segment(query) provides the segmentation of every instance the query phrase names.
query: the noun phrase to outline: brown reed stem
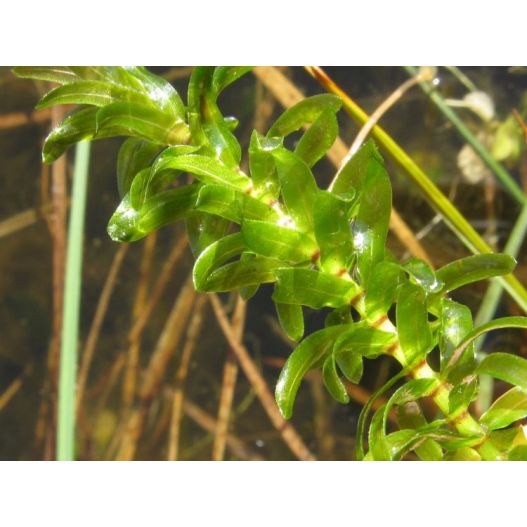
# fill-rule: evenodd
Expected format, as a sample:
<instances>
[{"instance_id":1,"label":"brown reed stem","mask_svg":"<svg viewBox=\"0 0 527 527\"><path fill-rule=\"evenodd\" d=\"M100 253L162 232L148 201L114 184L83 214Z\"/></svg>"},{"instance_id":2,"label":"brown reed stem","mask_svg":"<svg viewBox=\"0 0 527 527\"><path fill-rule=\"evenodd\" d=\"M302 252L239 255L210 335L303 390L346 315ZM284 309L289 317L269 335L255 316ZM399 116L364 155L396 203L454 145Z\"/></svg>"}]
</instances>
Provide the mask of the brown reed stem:
<instances>
[{"instance_id":1,"label":"brown reed stem","mask_svg":"<svg viewBox=\"0 0 527 527\"><path fill-rule=\"evenodd\" d=\"M193 403L187 400L185 400L183 404L183 408L186 415L202 428L213 435L217 427L217 423L214 418ZM226 438L226 445L232 452L235 455L240 459L254 461L264 461L265 459L259 454L255 452L247 446L245 442L241 440L234 435L229 433Z\"/></svg>"},{"instance_id":2,"label":"brown reed stem","mask_svg":"<svg viewBox=\"0 0 527 527\"><path fill-rule=\"evenodd\" d=\"M181 237L174 246L164 263L158 278L153 287L149 299L141 313L134 322L128 337L130 343L135 340L139 338L148 320L166 287L175 266L183 254L187 245L187 241L185 237Z\"/></svg>"},{"instance_id":3,"label":"brown reed stem","mask_svg":"<svg viewBox=\"0 0 527 527\"><path fill-rule=\"evenodd\" d=\"M138 441L142 431L148 410L154 396L162 381L169 362L173 356L191 313L196 295L191 276L185 282L179 294L174 303L171 311L159 338L144 375L139 394L139 404L137 408L133 409L126 421L125 430L117 456L118 460L130 460L134 458Z\"/></svg>"},{"instance_id":4,"label":"brown reed stem","mask_svg":"<svg viewBox=\"0 0 527 527\"><path fill-rule=\"evenodd\" d=\"M303 460L316 460L315 456L312 454L290 422L285 421L280 414L273 396L268 387L266 382L258 370L246 348L238 341L229 322L219 299L216 294L210 294L209 298L220 326L240 365L252 386L263 407L275 428L279 431L285 443L298 459Z\"/></svg>"},{"instance_id":5,"label":"brown reed stem","mask_svg":"<svg viewBox=\"0 0 527 527\"><path fill-rule=\"evenodd\" d=\"M217 461L223 460L225 452L226 440L235 389L238 370L238 364L233 350L229 348L223 371L222 387L221 388L216 431L212 454L212 460ZM246 302L238 293L235 307L231 322L231 327L234 335L241 344L242 341L246 315Z\"/></svg>"},{"instance_id":6,"label":"brown reed stem","mask_svg":"<svg viewBox=\"0 0 527 527\"><path fill-rule=\"evenodd\" d=\"M147 298L149 279L157 237L157 232L152 232L146 239L143 248L143 253L134 303L132 315L133 325L141 315ZM133 403L136 391L138 367L141 343L141 335L139 334L134 338L129 340L127 354L127 364L123 386L123 391L122 396L124 409L125 413Z\"/></svg>"},{"instance_id":7,"label":"brown reed stem","mask_svg":"<svg viewBox=\"0 0 527 527\"><path fill-rule=\"evenodd\" d=\"M177 460L179 452L179 443L182 413L183 415L184 388L191 357L195 349L198 336L202 326L206 297L200 294L196 301L192 318L187 332L185 344L183 348L180 361L176 373L172 405L172 411L169 438L167 453L167 460Z\"/></svg>"},{"instance_id":8,"label":"brown reed stem","mask_svg":"<svg viewBox=\"0 0 527 527\"><path fill-rule=\"evenodd\" d=\"M51 171L51 200L53 208L46 218L52 241L52 272L53 310L52 337L47 361L49 385L48 384L49 402L51 408L50 417L47 422L45 437L44 460L54 459L55 453L58 390L59 361L63 312L66 246L66 206L67 196L66 173L66 156L61 156L53 165ZM65 110L61 107L57 106L52 108L52 128L62 120Z\"/></svg>"},{"instance_id":9,"label":"brown reed stem","mask_svg":"<svg viewBox=\"0 0 527 527\"><path fill-rule=\"evenodd\" d=\"M9 385L0 395L0 412L4 409L19 391L22 386L25 379L32 370L32 366L28 365L24 370L17 378L12 381Z\"/></svg>"},{"instance_id":10,"label":"brown reed stem","mask_svg":"<svg viewBox=\"0 0 527 527\"><path fill-rule=\"evenodd\" d=\"M77 380L76 407L77 414L82 403L90 369L99 336L102 326L121 266L129 246L123 243L118 249L115 254L98 301L95 312L81 358L81 364Z\"/></svg>"},{"instance_id":11,"label":"brown reed stem","mask_svg":"<svg viewBox=\"0 0 527 527\"><path fill-rule=\"evenodd\" d=\"M37 124L46 123L51 117L52 111L48 109L30 112L16 112L0 115L0 130L13 128L29 124Z\"/></svg>"}]
</instances>

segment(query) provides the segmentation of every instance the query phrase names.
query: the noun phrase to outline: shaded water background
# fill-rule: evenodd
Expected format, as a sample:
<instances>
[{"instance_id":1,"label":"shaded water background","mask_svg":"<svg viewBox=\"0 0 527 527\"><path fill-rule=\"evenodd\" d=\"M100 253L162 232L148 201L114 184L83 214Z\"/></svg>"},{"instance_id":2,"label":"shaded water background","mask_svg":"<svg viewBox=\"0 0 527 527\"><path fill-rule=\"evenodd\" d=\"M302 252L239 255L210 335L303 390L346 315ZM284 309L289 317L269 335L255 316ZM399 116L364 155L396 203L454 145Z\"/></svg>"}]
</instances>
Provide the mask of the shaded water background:
<instances>
[{"instance_id":1,"label":"shaded water background","mask_svg":"<svg viewBox=\"0 0 527 527\"><path fill-rule=\"evenodd\" d=\"M0 238L0 394L24 373L22 387L0 414L0 459L42 459L43 446L35 443L35 428L41 400L48 395L43 390L52 321L52 244L46 224L42 219L30 226ZM118 150L123 139L95 141L92 148L86 224L80 337L84 343L103 284L117 247L106 235L106 223L118 203L115 170ZM381 124L447 193L460 174L455 159L464 142L419 90L415 88L384 117ZM40 205L41 144L50 127L48 122L0 129L0 222L15 214ZM347 407L332 401L327 394L317 398L320 381L304 382L299 394L293 423L317 456L323 459L350 459L360 404L352 401ZM88 415L95 402L90 391L126 346L144 241L132 245L120 273L98 343L86 399ZM186 382L185 396L213 416L216 412L227 345L208 306L206 318ZM249 303L244 342L261 367L269 385L273 388L279 371L270 364L269 358L285 358L290 349L276 332L270 287L263 287ZM269 421L244 376L239 374L234 405L239 410L230 430L267 459L293 459ZM369 113L408 76L401 68L328 68L328 72ZM494 99L498 118L505 119L513 107L521 108L523 94L527 89L527 75L512 74L505 68L465 68L467 75ZM241 123L237 133L245 152L255 113L255 78L250 74L229 88L220 102L224 114L237 116ZM422 229L435 215L398 168L387 162L394 188L394 205L415 232ZM180 286L192 268L192 259L188 251L174 274L142 337L141 364L145 366ZM14 77L8 68L0 68L0 117L15 112L31 113L43 86ZM165 401L160 397L152 406L137 457L141 459L165 459L167 434ZM443 224L439 224L421 241L437 267L469 253ZM455 203L481 234L485 231L487 220L483 184L471 185L460 178ZM119 385L112 393L107 411L99 418L97 441L80 447L80 457L100 460L115 428L121 402ZM211 437L185 416L182 429L181 448L183 459L211 459ZM519 205L497 184L495 203L498 226L498 247L502 247L519 212ZM505 349L523 354L527 352L525 337L519 332L495 333L486 345L489 350ZM177 237L183 233L181 224L160 230L155 253L153 275L158 271ZM367 364L364 386L371 391L396 368L387 358ZM301 68L291 68L288 73L307 96L323 91ZM460 99L467 90L445 70L440 70L442 94ZM485 290L485 283L461 290L455 297L476 310ZM341 137L350 145L358 129L344 112L340 112ZM323 159L314 169L320 186L327 186L334 172L329 162ZM323 326L323 314L306 310L307 332ZM519 254L517 276L527 284L527 256L524 247ZM519 310L508 297L502 299L499 314L516 314ZM165 377L166 385L172 385L179 356L178 352ZM405 257L405 250L390 236L389 246L399 257ZM187 79L174 82L179 92L185 95ZM477 124L477 118L460 111L465 120ZM519 181L517 165L510 170ZM68 153L69 175L73 153ZM160 74L169 68L151 68ZM282 112L276 104L273 116Z\"/></svg>"}]
</instances>

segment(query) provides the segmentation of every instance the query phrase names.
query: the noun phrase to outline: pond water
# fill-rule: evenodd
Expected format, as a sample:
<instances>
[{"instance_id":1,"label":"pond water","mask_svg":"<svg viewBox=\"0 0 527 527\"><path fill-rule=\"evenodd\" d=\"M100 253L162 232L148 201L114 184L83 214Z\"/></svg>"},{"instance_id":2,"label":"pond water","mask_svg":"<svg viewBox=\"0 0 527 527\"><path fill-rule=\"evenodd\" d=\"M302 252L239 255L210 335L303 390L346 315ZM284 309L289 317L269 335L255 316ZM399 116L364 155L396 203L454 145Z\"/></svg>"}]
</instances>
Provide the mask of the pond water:
<instances>
[{"instance_id":1,"label":"pond water","mask_svg":"<svg viewBox=\"0 0 527 527\"><path fill-rule=\"evenodd\" d=\"M53 243L42 208L46 177L40 158L41 144L50 127L49 119L32 120L33 108L46 86L14 77L9 68L0 68L0 305L0 402L0 459L41 459L49 457L52 437L52 389L50 385L48 357L53 330ZM416 86L383 117L381 124L432 178L479 231L500 249L504 245L519 213L519 206L499 182L492 186L486 178L474 183L463 174L456 162L464 140ZM126 351L145 245L145 240L130 245L119 273L96 347L79 424L78 458L102 459L116 455L113 442L123 418L123 373L116 376L113 388L108 377ZM115 170L121 138L95 142L92 147L85 237L80 338L84 345L106 277L118 248L106 235L107 222L118 203ZM345 407L329 399L319 377L313 374L301 387L292 423L319 459L352 459L357 418L362 404L357 398ZM205 304L204 323L191 359L184 392L186 400L214 418L217 413L223 367L228 347L209 305ZM442 222L432 225L435 214L400 169L387 161L394 189L394 205L414 232L422 232L421 242L437 267L469 253ZM478 89L487 93L495 107L495 122L485 125L472 111L460 108L459 113L475 133L493 134L514 108L527 117L527 75L519 68L462 68ZM295 459L266 415L242 372L238 373L231 432L255 454L271 460ZM277 328L269 287L263 287L249 303L244 341L272 389L277 380L279 364L291 350ZM266 126L282 111L271 94L257 85L254 75L247 75L221 97L222 110L239 118L238 136L246 149L253 125ZM166 459L173 385L181 354L181 343L163 375L163 383L149 408L136 455L136 459ZM369 113L409 76L401 68L327 68L328 73ZM192 258L188 249L176 267L143 333L139 358L140 372L146 367L176 296L192 268ZM179 459L210 459L213 436L185 414L182 421ZM153 284L176 241L183 235L182 225L161 229L156 239L145 299L151 295ZM374 390L397 368L387 359L368 362L362 386L365 393ZM486 343L486 350L508 349L527 354L526 336L517 331L494 334ZM446 98L461 100L468 90L448 69L440 68L440 91ZM324 90L301 68L290 68L284 71L307 96ZM476 311L487 286L483 283L461 290L456 297ZM182 95L186 92L187 68L152 68L156 73L169 75ZM344 112L340 112L341 137L349 146L359 129ZM326 159L315 166L319 185L328 185L334 170ZM527 284L527 255L523 246L518 256L517 278ZM323 325L323 314L306 310L306 322L309 333ZM507 161L510 172L520 183L525 156ZM521 313L513 301L504 296L497 311L502 315ZM404 247L390 234L390 247L399 258L408 258ZM67 175L71 176L73 155L67 154ZM239 459L239 455L227 448L226 459ZM225 295L223 299L230 307L234 303Z\"/></svg>"}]
</instances>

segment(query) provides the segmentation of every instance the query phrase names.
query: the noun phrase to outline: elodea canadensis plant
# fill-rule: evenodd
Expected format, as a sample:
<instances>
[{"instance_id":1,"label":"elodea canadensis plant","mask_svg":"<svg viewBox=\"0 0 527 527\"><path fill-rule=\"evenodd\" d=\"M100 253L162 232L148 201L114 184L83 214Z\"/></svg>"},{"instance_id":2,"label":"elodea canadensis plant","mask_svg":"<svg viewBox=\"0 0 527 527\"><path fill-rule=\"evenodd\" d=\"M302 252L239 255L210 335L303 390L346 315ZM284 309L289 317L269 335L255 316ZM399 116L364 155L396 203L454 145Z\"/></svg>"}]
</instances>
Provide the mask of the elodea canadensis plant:
<instances>
[{"instance_id":1,"label":"elodea canadensis plant","mask_svg":"<svg viewBox=\"0 0 527 527\"><path fill-rule=\"evenodd\" d=\"M498 328L527 328L527 318L506 316L474 329L469 308L448 298L450 292L469 283L510 273L516 262L506 254L483 254L457 260L436 271L419 258L400 263L385 247L391 208L391 184L375 145L369 141L340 169L329 190L319 189L311 169L325 154L339 134L336 115L342 103L338 97L326 94L309 97L284 112L263 136L254 130L248 151L249 174L241 170L242 149L234 134L237 120L223 116L216 101L225 88L251 69L244 67L196 67L191 75L186 105L170 83L140 67L16 67L16 75L59 83L40 100L38 109L60 104L80 104L50 134L44 143L43 160L50 164L76 142L115 136L128 136L118 153L117 178L121 201L108 226L109 237L118 242L132 242L165 225L184 219L195 261L193 275L196 290L206 292L239 291L244 298L250 298L262 283L274 283L273 299L281 326L289 337L299 343L283 367L276 386L276 402L283 416L290 419L301 380L310 369L320 367L328 393L341 404L350 401L341 377L360 383L364 360L388 355L400 362L401 371L374 395L360 416L356 451L357 459L400 460L412 451L422 460L473 459L527 459L527 442L520 422L527 414L527 360L508 353L492 353L477 363L473 343L482 334ZM485 374L513 385L477 420L468 409L478 393L478 374ZM304 338L303 305L313 309L331 308L323 328ZM416 401L428 397L437 405L436 419L428 422ZM284 146L284 138L305 129L293 151ZM391 396L369 419L371 405L382 392ZM399 430L388 432L387 417L395 409ZM426 357L438 347L440 364L433 370ZM184 174L191 174L195 180L188 184Z\"/></svg>"}]
</instances>

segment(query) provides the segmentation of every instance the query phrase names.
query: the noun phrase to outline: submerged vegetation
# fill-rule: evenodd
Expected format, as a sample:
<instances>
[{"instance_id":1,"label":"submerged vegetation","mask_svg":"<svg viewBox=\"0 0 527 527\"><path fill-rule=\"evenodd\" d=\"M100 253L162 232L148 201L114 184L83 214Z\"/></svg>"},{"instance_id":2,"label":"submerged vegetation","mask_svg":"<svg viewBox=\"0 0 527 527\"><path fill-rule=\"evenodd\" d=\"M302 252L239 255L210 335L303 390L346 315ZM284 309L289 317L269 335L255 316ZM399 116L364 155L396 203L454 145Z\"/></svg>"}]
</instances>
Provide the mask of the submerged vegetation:
<instances>
[{"instance_id":1,"label":"submerged vegetation","mask_svg":"<svg viewBox=\"0 0 527 527\"><path fill-rule=\"evenodd\" d=\"M192 281L182 287L213 295L210 300L233 352L230 376L238 361L269 416L294 454L301 459L314 458L294 428L284 422L292 417L299 387L310 371L319 371L330 397L343 404L350 402L349 385L360 385L366 362L386 356L398 363L398 371L371 394L360 415L355 443L355 459L396 460L416 457L425 460L488 460L527 459L527 439L521 424L527 413L527 360L507 350L486 355L477 353L482 335L501 328L527 328L527 318L516 316L480 319L476 325L469 307L450 298L453 290L495 276L525 312L527 305L527 292L513 274L515 259L508 254L496 254L412 159L318 68L309 70L330 91L296 101L263 132L252 131L248 151L244 153L236 135L237 119L223 115L218 99L224 90L236 90L236 81L251 70L244 67L196 67L190 75L186 104L169 82L144 68L98 67L16 67L17 76L60 84L40 99L39 110L62 104L80 104L57 125L44 142L43 159L47 164L58 160L70 146L82 141L125 136L117 161L117 182L121 201L108 223L108 235L116 242L135 242L174 222L183 221L194 258ZM411 232L409 246L420 256L399 261L386 245L389 228L398 217L392 209L392 186L378 147L406 170L473 255L453 261L435 270ZM274 402L240 338L242 329L233 322L264 283L273 285L272 298L282 330L296 344L277 379ZM519 159L524 140L516 120L493 125L492 155L468 129L466 138L493 170L503 177L522 206L526 204L524 193L496 160ZM61 373L58 458L74 458L76 346L63 338ZM340 143L337 115L343 106L356 120L370 127L372 137L350 156L340 156L337 171L327 190L321 188L313 168ZM170 358L159 345L152 357L152 377L143 384L140 403L126 421L131 428L146 419L145 410L161 380L155 374ZM179 298L167 323L168 330L181 334L188 321L189 341L201 323L199 311L191 318L191 294ZM512 386L477 415L473 409L482 382L490 377ZM233 321L229 322L216 293L239 292ZM325 326L305 336L305 309L323 312ZM133 458L138 442L133 437L119 446L119 458ZM82 204L84 195L73 194L72 211ZM185 377L185 360L185 347L180 366Z\"/></svg>"}]
</instances>

